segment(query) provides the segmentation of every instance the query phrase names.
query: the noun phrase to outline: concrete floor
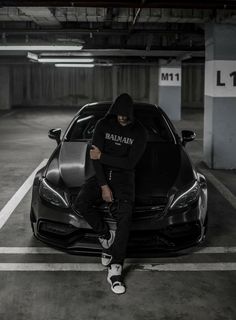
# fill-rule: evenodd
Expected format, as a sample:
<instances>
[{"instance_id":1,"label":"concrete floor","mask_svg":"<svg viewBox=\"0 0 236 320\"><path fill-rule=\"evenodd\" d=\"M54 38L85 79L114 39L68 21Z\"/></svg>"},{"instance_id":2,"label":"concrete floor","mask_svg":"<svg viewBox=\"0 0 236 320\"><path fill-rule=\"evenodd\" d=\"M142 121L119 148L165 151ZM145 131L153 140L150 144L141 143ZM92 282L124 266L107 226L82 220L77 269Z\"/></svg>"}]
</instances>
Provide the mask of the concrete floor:
<instances>
[{"instance_id":1,"label":"concrete floor","mask_svg":"<svg viewBox=\"0 0 236 320\"><path fill-rule=\"evenodd\" d=\"M197 319L217 320L236 319L235 295L236 291L236 268L231 271L224 269L227 263L236 263L236 253L226 251L236 247L236 219L235 208L231 202L227 201L216 186L209 181L209 232L203 248L220 248L225 253L202 253L199 247L184 251L179 256L139 259L128 259L127 263L165 263L181 264L190 263L197 264L208 263L214 266L222 262L222 271L140 271L126 268L126 275L127 293L122 296L113 295L106 281L106 271L97 272L49 271L0 271L0 320L60 319L99 320L109 319L146 320L163 319L193 320ZM47 138L47 133L50 128L57 127L66 128L75 110L43 110L37 109L33 111L21 109L9 114L0 114L0 168L1 186L0 209L4 207L7 202L15 193L42 160L49 157L55 146L55 142ZM92 263L99 263L101 259L94 257L87 257L64 254L57 252L53 254L10 254L9 250L16 247L29 248L41 248L46 246L32 237L29 221L29 213L31 192L28 192L0 231L0 248L6 248L6 253L0 253L0 265L6 263ZM202 123L203 115L199 112L192 114L188 112L184 112L182 121L174 123L178 129L192 129L197 132L197 139L186 146L196 165L203 169L202 158ZM236 178L235 171L217 170L207 170L235 195L236 191Z\"/></svg>"}]
</instances>

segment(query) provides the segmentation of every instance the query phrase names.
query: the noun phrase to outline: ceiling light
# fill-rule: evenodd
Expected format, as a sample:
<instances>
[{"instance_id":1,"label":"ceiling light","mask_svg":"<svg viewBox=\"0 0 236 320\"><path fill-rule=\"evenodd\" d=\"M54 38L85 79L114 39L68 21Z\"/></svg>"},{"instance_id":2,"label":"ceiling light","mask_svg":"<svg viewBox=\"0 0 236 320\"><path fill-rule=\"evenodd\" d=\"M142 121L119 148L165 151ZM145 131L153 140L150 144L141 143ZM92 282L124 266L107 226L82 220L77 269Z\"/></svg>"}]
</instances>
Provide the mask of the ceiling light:
<instances>
[{"instance_id":1,"label":"ceiling light","mask_svg":"<svg viewBox=\"0 0 236 320\"><path fill-rule=\"evenodd\" d=\"M83 67L87 68L86 67L90 68L96 66L93 64L55 64L56 67Z\"/></svg>"},{"instance_id":2,"label":"ceiling light","mask_svg":"<svg viewBox=\"0 0 236 320\"><path fill-rule=\"evenodd\" d=\"M59 63L57 62L65 63L69 62L70 64L70 62L83 63L90 63L94 62L94 59L92 58L88 58L90 59L84 58L85 59L81 58L38 58L37 60L38 62L47 63Z\"/></svg>"},{"instance_id":3,"label":"ceiling light","mask_svg":"<svg viewBox=\"0 0 236 320\"><path fill-rule=\"evenodd\" d=\"M38 55L34 53L30 52L27 53L27 58L28 58L34 61L38 61Z\"/></svg>"},{"instance_id":4,"label":"ceiling light","mask_svg":"<svg viewBox=\"0 0 236 320\"><path fill-rule=\"evenodd\" d=\"M57 52L56 55L58 58L61 57L63 58L70 57L76 58L89 57L93 56L93 54L89 52L79 51L81 52L67 52L63 51L65 52ZM40 55L40 57L54 57L55 59L55 53L53 52L41 52Z\"/></svg>"},{"instance_id":5,"label":"ceiling light","mask_svg":"<svg viewBox=\"0 0 236 320\"><path fill-rule=\"evenodd\" d=\"M35 51L76 51L81 50L83 46L81 45L75 45L71 46L67 45L0 45L0 51L26 51L28 50Z\"/></svg>"}]
</instances>

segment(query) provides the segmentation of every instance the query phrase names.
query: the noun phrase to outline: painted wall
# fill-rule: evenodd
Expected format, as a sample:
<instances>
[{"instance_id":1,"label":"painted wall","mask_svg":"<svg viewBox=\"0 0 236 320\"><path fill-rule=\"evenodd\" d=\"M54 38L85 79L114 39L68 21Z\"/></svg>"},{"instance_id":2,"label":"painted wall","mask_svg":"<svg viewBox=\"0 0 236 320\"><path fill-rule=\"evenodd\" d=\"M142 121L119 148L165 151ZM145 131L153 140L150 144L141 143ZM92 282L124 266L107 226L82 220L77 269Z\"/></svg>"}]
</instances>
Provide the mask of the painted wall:
<instances>
[{"instance_id":1,"label":"painted wall","mask_svg":"<svg viewBox=\"0 0 236 320\"><path fill-rule=\"evenodd\" d=\"M10 96L10 80L9 71L9 67L5 66L0 66L0 110L5 110L10 109L11 105Z\"/></svg>"},{"instance_id":2,"label":"painted wall","mask_svg":"<svg viewBox=\"0 0 236 320\"><path fill-rule=\"evenodd\" d=\"M182 107L199 108L204 108L204 64L189 64L185 63L183 64L182 65Z\"/></svg>"},{"instance_id":3,"label":"painted wall","mask_svg":"<svg viewBox=\"0 0 236 320\"><path fill-rule=\"evenodd\" d=\"M117 94L124 92L128 92L135 100L142 101L148 101L149 91L149 71L147 67L118 67L115 76L112 68L107 67L83 68L56 68L52 66L42 65L38 66L15 66L11 68L11 82L12 104L14 106L77 106L85 103L97 101L105 101L113 99L113 82L117 83ZM117 77L115 82L114 77Z\"/></svg>"},{"instance_id":4,"label":"painted wall","mask_svg":"<svg viewBox=\"0 0 236 320\"><path fill-rule=\"evenodd\" d=\"M97 67L89 69L75 68L57 68L47 65L18 65L14 66L10 66L10 80L11 106L79 106L89 102L111 100L120 93L127 92L136 100L154 103L158 103L158 68L152 67L138 66L101 67ZM182 107L188 107L203 108L204 94L204 65L196 65L198 66L184 64L182 71Z\"/></svg>"}]
</instances>

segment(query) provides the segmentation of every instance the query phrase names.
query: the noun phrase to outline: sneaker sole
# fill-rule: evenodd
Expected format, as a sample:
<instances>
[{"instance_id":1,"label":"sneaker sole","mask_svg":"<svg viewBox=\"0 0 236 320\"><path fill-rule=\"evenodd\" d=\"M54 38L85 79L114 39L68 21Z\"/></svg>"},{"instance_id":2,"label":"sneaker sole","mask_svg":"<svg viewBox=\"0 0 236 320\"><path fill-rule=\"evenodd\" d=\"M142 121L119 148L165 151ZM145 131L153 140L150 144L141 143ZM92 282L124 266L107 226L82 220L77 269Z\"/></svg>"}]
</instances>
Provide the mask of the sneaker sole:
<instances>
[{"instance_id":1,"label":"sneaker sole","mask_svg":"<svg viewBox=\"0 0 236 320\"><path fill-rule=\"evenodd\" d=\"M107 277L107 280L111 287L112 292L119 295L124 294L126 292L126 288L124 286L124 292L117 292L116 293L115 288L113 288L111 280Z\"/></svg>"},{"instance_id":2,"label":"sneaker sole","mask_svg":"<svg viewBox=\"0 0 236 320\"><path fill-rule=\"evenodd\" d=\"M112 256L109 257L111 258L103 258L101 255L101 264L106 267L109 265L112 260ZM104 260L108 261L105 263Z\"/></svg>"},{"instance_id":3,"label":"sneaker sole","mask_svg":"<svg viewBox=\"0 0 236 320\"><path fill-rule=\"evenodd\" d=\"M111 240L110 239L108 240L112 242L108 243L110 244L104 245L104 243L103 243L99 240L101 245L103 248L104 249L109 249L112 245L114 243L115 237L115 232L112 230L110 230Z\"/></svg>"}]
</instances>

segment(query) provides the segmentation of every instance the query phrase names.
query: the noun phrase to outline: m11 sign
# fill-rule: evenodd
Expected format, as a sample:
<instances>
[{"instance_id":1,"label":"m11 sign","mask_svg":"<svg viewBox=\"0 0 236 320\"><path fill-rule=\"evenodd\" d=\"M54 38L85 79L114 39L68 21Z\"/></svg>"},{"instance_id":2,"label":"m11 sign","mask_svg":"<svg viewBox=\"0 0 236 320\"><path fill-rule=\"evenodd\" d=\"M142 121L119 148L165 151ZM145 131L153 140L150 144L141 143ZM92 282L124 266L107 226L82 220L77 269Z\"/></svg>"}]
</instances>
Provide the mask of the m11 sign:
<instances>
[{"instance_id":1,"label":"m11 sign","mask_svg":"<svg viewBox=\"0 0 236 320\"><path fill-rule=\"evenodd\" d=\"M170 68L164 67L166 68L161 67L159 70L159 86L181 86L181 68L169 67Z\"/></svg>"}]
</instances>

